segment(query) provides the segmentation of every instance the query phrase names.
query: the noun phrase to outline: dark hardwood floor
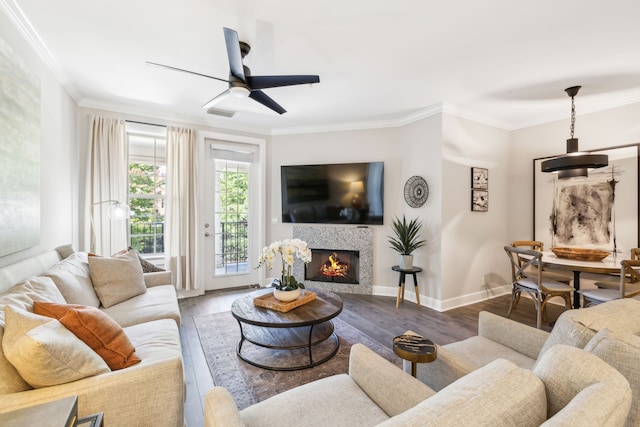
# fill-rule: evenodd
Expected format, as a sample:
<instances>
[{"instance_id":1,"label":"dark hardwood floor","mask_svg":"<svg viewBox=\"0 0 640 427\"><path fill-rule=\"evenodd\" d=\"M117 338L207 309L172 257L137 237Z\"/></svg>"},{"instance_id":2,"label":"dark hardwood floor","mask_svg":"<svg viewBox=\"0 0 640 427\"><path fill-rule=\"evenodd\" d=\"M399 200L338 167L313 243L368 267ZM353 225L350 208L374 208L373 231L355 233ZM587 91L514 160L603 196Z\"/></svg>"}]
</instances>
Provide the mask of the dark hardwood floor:
<instances>
[{"instance_id":1,"label":"dark hardwood floor","mask_svg":"<svg viewBox=\"0 0 640 427\"><path fill-rule=\"evenodd\" d=\"M487 311L506 317L510 294L444 312L440 312L405 301L396 309L394 297L346 294L340 294L344 302L344 308L339 318L391 348L392 338L410 329L441 345L465 339L477 334L477 319L479 311ZM240 289L208 292L202 296L180 300L182 323L180 329L187 386L187 395L185 405L185 416L189 427L198 427L203 425L203 400L207 391L214 385L212 381L193 321L193 317L210 313L229 311L232 302L241 295L255 289ZM519 305L512 315L513 320L535 327L535 310L532 302L527 297L522 297ZM555 320L563 310L562 306L550 304L548 310L549 321ZM549 322L545 322L542 329L551 330Z\"/></svg>"}]
</instances>

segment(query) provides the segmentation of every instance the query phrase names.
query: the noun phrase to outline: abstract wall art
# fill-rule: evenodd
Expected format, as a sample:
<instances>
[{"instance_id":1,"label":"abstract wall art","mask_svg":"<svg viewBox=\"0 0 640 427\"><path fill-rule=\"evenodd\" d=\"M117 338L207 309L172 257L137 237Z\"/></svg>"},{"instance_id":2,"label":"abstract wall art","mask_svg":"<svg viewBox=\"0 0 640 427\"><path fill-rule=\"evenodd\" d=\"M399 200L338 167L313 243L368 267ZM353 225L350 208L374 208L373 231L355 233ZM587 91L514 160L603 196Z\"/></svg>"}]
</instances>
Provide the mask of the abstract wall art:
<instances>
[{"instance_id":1,"label":"abstract wall art","mask_svg":"<svg viewBox=\"0 0 640 427\"><path fill-rule=\"evenodd\" d=\"M13 50L4 40L0 38L0 257L35 246L40 243L40 79Z\"/></svg>"},{"instance_id":2,"label":"abstract wall art","mask_svg":"<svg viewBox=\"0 0 640 427\"><path fill-rule=\"evenodd\" d=\"M609 155L609 166L589 171L588 177L580 177L565 179L558 179L557 174L540 172L540 164L545 159L534 159L534 191L533 240L542 240L546 247L553 246L601 249L627 255L630 249L640 246L640 219L638 211L639 171L639 155L640 144L632 144L623 146L591 151Z\"/></svg>"}]
</instances>

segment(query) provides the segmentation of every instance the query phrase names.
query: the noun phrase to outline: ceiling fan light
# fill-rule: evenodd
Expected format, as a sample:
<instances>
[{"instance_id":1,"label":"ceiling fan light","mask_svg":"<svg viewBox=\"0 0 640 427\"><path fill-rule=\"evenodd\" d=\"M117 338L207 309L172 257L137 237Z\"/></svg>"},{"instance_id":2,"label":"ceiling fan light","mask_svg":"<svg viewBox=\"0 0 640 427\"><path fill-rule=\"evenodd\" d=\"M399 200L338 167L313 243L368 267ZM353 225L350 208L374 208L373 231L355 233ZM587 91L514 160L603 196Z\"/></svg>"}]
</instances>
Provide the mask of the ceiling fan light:
<instances>
[{"instance_id":1,"label":"ceiling fan light","mask_svg":"<svg viewBox=\"0 0 640 427\"><path fill-rule=\"evenodd\" d=\"M229 92L230 92L232 96L239 98L246 98L249 96L250 92L251 91L247 88L242 86L236 86L229 88Z\"/></svg>"}]
</instances>

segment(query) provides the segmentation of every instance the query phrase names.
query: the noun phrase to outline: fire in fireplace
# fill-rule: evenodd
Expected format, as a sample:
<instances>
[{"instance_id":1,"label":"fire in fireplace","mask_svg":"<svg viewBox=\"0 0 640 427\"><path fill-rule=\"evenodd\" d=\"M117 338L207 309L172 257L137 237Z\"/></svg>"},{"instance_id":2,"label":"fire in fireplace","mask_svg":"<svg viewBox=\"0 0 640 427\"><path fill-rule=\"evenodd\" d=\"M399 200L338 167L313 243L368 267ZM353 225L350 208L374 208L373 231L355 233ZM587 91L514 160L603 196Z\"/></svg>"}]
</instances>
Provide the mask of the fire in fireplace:
<instances>
[{"instance_id":1,"label":"fire in fireplace","mask_svg":"<svg viewBox=\"0 0 640 427\"><path fill-rule=\"evenodd\" d=\"M327 282L351 284L359 284L359 251L326 249L312 249L312 261L305 266L305 280L323 282Z\"/></svg>"}]
</instances>

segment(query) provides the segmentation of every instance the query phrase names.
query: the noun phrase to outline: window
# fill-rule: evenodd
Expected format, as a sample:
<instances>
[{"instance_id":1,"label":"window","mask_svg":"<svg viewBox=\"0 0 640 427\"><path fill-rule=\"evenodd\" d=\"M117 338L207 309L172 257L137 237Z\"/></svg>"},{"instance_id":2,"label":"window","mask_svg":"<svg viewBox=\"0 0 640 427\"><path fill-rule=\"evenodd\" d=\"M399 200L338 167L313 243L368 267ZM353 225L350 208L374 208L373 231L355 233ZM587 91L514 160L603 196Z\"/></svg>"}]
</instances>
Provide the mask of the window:
<instances>
[{"instance_id":1,"label":"window","mask_svg":"<svg viewBox=\"0 0 640 427\"><path fill-rule=\"evenodd\" d=\"M248 188L250 164L243 162L215 159L215 193L216 209L215 213L216 247L216 266L215 275L222 275L247 272L248 266Z\"/></svg>"},{"instance_id":2,"label":"window","mask_svg":"<svg viewBox=\"0 0 640 427\"><path fill-rule=\"evenodd\" d=\"M166 133L164 127L153 127L153 133L136 130L141 125L131 126L127 124L127 132L129 151L129 204L131 209L130 230L130 245L141 254L152 256L164 253L165 199L166 189Z\"/></svg>"}]
</instances>

